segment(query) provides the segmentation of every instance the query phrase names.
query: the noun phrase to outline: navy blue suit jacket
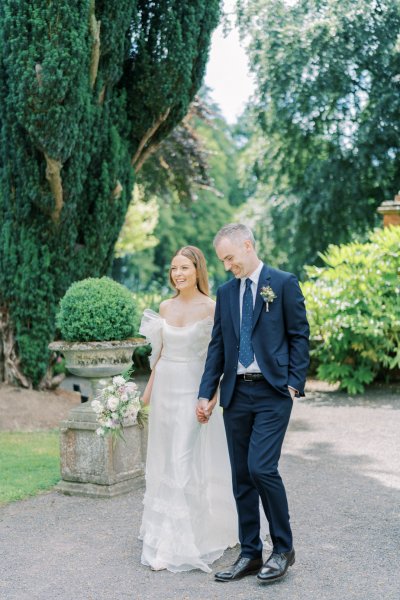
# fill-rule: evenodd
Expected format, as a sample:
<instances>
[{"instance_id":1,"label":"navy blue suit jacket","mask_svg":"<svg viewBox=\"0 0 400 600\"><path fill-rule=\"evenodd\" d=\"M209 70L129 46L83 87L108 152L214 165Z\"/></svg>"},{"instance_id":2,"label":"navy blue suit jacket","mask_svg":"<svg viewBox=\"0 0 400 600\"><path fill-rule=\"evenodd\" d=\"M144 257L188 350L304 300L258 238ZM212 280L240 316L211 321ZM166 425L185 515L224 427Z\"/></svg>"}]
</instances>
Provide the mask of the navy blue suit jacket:
<instances>
[{"instance_id":1,"label":"navy blue suit jacket","mask_svg":"<svg viewBox=\"0 0 400 600\"><path fill-rule=\"evenodd\" d=\"M264 265L260 274L253 316L252 343L256 358L262 373L269 384L279 392L287 394L288 385L294 388L303 396L306 375L309 363L309 350L308 346L309 330L303 297L297 279L293 274L268 267ZM233 279L218 288L214 325L208 350L204 373L200 384L199 397L211 399L220 383L220 405L226 408L231 401L236 381L239 347L240 325L240 279ZM265 303L260 293L262 286L270 286L277 296L269 305L269 312L266 311Z\"/></svg>"}]
</instances>

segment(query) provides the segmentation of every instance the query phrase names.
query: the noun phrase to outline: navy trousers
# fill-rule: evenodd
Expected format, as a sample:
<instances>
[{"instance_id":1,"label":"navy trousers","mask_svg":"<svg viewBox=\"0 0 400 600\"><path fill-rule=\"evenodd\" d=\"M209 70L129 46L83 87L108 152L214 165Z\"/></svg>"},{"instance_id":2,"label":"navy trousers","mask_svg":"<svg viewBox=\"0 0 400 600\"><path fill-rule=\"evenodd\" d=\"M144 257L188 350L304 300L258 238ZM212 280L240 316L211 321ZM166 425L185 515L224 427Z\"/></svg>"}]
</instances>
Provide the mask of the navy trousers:
<instances>
[{"instance_id":1,"label":"navy trousers","mask_svg":"<svg viewBox=\"0 0 400 600\"><path fill-rule=\"evenodd\" d=\"M269 525L274 552L280 553L290 551L293 545L286 492L278 470L278 463L284 438L290 417L293 402L289 392L285 390L280 394L265 381L249 382L237 380L234 395L228 408L224 409L224 420L232 472L233 490L237 507L239 522L239 537L241 545L241 557L258 558L262 556L262 542L260 538L260 525L259 498L261 500Z\"/></svg>"}]
</instances>

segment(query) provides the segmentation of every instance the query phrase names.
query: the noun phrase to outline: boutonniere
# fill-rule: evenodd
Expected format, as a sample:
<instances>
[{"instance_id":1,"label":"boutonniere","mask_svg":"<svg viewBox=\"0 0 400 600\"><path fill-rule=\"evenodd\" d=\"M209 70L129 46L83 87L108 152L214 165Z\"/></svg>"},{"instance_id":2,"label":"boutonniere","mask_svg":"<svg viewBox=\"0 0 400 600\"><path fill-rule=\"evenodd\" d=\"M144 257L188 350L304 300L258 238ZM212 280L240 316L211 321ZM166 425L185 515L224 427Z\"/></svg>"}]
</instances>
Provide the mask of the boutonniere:
<instances>
[{"instance_id":1,"label":"boutonniere","mask_svg":"<svg viewBox=\"0 0 400 600\"><path fill-rule=\"evenodd\" d=\"M273 300L277 298L277 296L271 286L265 286L261 288L260 293L266 305L266 312L269 312L269 304L273 302Z\"/></svg>"}]
</instances>

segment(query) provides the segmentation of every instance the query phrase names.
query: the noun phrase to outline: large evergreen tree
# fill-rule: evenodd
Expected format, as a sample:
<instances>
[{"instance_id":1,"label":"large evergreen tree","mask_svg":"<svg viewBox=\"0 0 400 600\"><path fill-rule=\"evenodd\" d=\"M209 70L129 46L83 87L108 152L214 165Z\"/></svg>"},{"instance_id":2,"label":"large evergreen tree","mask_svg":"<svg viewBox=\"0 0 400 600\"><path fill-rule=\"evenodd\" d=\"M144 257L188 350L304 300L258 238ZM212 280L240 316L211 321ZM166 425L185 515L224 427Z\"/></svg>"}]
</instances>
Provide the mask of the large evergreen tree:
<instances>
[{"instance_id":1,"label":"large evergreen tree","mask_svg":"<svg viewBox=\"0 0 400 600\"><path fill-rule=\"evenodd\" d=\"M4 352L5 379L27 385L38 385L45 375L48 362L47 345L54 333L54 317L58 300L73 280L104 274L110 265L114 246L129 203L135 174L164 137L182 120L201 82L207 58L210 35L218 20L219 0L120 0L116 2L109 0L52 0L3 0L0 6L0 221L0 346Z\"/></svg>"}]
</instances>

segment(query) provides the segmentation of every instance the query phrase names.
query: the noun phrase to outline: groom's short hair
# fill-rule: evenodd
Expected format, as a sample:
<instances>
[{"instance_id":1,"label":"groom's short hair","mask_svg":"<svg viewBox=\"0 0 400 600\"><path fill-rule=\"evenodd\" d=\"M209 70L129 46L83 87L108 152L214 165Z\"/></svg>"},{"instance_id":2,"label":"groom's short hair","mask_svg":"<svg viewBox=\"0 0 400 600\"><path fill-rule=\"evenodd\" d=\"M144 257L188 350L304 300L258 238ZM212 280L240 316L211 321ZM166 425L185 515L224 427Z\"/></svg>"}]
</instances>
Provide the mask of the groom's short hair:
<instances>
[{"instance_id":1,"label":"groom's short hair","mask_svg":"<svg viewBox=\"0 0 400 600\"><path fill-rule=\"evenodd\" d=\"M255 239L252 230L247 226L243 224L237 223L232 223L224 226L219 230L215 236L213 243L214 247L215 248L223 238L227 238L234 242L239 242L250 240L252 244L255 249Z\"/></svg>"}]
</instances>

